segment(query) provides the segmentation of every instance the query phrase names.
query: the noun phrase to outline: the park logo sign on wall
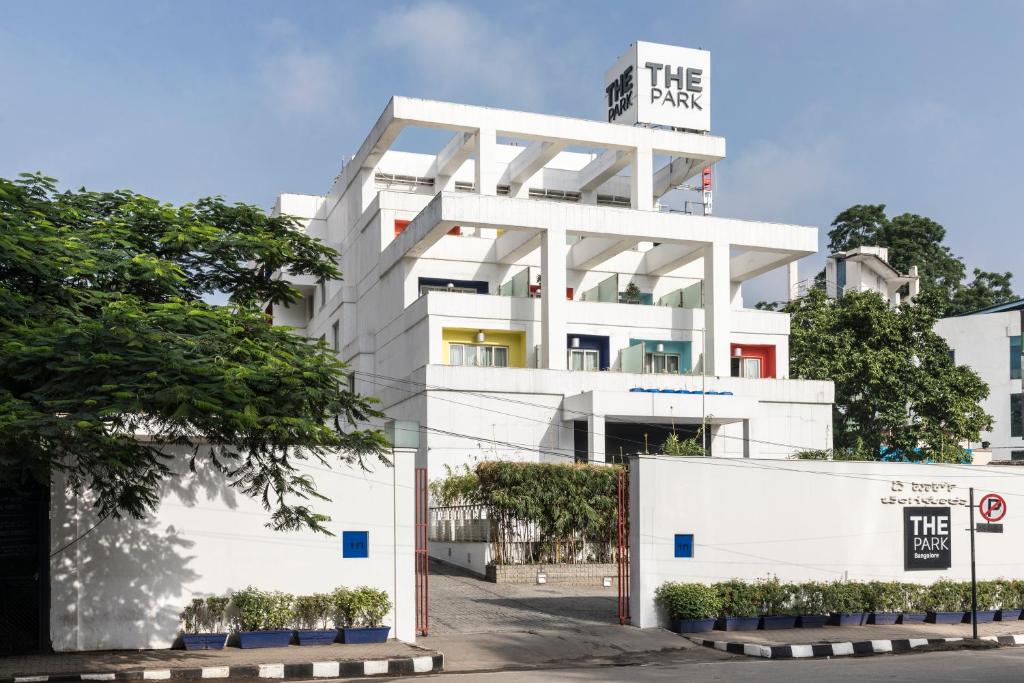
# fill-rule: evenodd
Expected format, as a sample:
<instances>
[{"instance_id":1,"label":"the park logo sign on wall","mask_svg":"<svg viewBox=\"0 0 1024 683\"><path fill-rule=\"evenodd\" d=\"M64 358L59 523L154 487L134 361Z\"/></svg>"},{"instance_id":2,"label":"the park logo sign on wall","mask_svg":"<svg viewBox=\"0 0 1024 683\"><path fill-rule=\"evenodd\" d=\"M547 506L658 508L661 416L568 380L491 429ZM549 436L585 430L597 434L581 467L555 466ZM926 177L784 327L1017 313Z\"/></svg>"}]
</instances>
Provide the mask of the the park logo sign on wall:
<instances>
[{"instance_id":1,"label":"the park logo sign on wall","mask_svg":"<svg viewBox=\"0 0 1024 683\"><path fill-rule=\"evenodd\" d=\"M652 124L703 132L710 131L710 51L637 41L632 44L611 69L606 72L604 98L608 121L627 125Z\"/></svg>"},{"instance_id":2,"label":"the park logo sign on wall","mask_svg":"<svg viewBox=\"0 0 1024 683\"><path fill-rule=\"evenodd\" d=\"M951 507L907 507L903 509L904 525L904 569L908 571L946 569L951 567Z\"/></svg>"}]
</instances>

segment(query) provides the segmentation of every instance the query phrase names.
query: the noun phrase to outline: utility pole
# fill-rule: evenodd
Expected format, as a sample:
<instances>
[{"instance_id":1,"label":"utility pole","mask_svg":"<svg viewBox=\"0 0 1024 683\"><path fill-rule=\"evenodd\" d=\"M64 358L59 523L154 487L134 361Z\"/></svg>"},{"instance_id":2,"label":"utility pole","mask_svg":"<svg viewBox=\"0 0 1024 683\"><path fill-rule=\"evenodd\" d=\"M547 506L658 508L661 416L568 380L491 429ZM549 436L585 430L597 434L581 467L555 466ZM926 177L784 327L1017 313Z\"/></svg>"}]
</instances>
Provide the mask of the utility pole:
<instances>
[{"instance_id":1,"label":"utility pole","mask_svg":"<svg viewBox=\"0 0 1024 683\"><path fill-rule=\"evenodd\" d=\"M974 488L970 487L969 491L970 521L970 539L971 561L971 608L972 638L978 640L977 617L977 596L976 573L975 548L974 495Z\"/></svg>"}]
</instances>

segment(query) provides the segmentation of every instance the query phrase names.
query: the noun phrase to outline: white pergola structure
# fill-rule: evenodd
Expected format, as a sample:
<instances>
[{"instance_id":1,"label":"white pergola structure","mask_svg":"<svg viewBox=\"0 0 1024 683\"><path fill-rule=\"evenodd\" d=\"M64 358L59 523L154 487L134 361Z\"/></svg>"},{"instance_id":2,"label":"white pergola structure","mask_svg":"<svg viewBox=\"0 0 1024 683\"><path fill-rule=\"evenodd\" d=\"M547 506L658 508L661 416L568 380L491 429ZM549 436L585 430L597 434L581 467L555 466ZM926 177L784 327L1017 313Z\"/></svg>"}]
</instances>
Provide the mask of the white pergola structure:
<instances>
[{"instance_id":1,"label":"white pergola structure","mask_svg":"<svg viewBox=\"0 0 1024 683\"><path fill-rule=\"evenodd\" d=\"M639 274L660 276L702 258L704 271L705 369L710 376L729 376L731 286L788 264L792 284L797 260L817 251L817 228L690 215L656 210L655 200L725 156L725 139L707 135L394 96L327 196L328 206L356 183L362 183L363 209L375 198L374 169L381 158L407 126L453 130L453 136L435 157L426 175L433 179L436 196L382 252L379 271L381 276L402 259L421 256L455 226L466 225L502 229L491 254L496 263L513 263L539 247L541 251L543 369L565 369L566 303L564 296L567 269L588 270L643 241L657 244L645 253ZM579 203L527 199L531 181L561 151L571 147L603 150L576 173L573 192L579 192ZM598 188L628 167L630 182L630 208L597 205ZM508 164L497 162L498 136L524 141L527 146ZM472 157L475 163L473 193L455 192L454 173ZM568 247L570 234L584 238ZM655 159L666 160L655 170Z\"/></svg>"}]
</instances>

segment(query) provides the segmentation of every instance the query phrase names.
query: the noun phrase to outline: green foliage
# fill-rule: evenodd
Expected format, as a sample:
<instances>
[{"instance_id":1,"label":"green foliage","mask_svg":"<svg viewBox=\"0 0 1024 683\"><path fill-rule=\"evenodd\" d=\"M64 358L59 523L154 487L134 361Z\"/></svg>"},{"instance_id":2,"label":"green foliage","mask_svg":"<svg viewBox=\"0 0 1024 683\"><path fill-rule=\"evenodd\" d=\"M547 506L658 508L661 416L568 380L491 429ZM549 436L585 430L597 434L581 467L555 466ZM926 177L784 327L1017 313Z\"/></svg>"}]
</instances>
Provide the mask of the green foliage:
<instances>
[{"instance_id":1,"label":"green foliage","mask_svg":"<svg viewBox=\"0 0 1024 683\"><path fill-rule=\"evenodd\" d=\"M782 584L776 576L763 579L759 579L755 585L759 590L762 603L762 614L770 616L789 615L796 614L795 584Z\"/></svg>"},{"instance_id":2,"label":"green foliage","mask_svg":"<svg viewBox=\"0 0 1024 683\"><path fill-rule=\"evenodd\" d=\"M977 610L994 610L1001 608L1001 582L995 581L977 581L976 588ZM968 600L966 609L970 609L970 594L968 588L967 599Z\"/></svg>"},{"instance_id":3,"label":"green foliage","mask_svg":"<svg viewBox=\"0 0 1024 683\"><path fill-rule=\"evenodd\" d=\"M813 581L808 581L793 585L793 612L799 615L826 615L825 604L825 584Z\"/></svg>"},{"instance_id":4,"label":"green foliage","mask_svg":"<svg viewBox=\"0 0 1024 683\"><path fill-rule=\"evenodd\" d=\"M939 302L939 311L943 316L956 315L1016 299L1011 283L1012 273L988 273L975 268L973 282L964 286L965 270L963 262L943 243L946 233L945 228L929 218L912 214L903 214L890 218L885 214L885 205L855 205L840 213L831 225L829 252L843 251L860 246L876 246L889 248L889 264L904 274L914 265L919 267L923 291L932 291Z\"/></svg>"},{"instance_id":5,"label":"green foliage","mask_svg":"<svg viewBox=\"0 0 1024 683\"><path fill-rule=\"evenodd\" d=\"M335 624L342 628L375 627L381 626L384 618L391 609L392 605L386 592L364 586L354 589L338 588L330 595L333 608Z\"/></svg>"},{"instance_id":6,"label":"green foliage","mask_svg":"<svg viewBox=\"0 0 1024 683\"><path fill-rule=\"evenodd\" d=\"M212 633L221 632L224 627L224 612L228 602L228 598L219 596L211 596L204 598L193 598L191 602L181 613L179 617L182 625L182 631L189 634L200 633Z\"/></svg>"},{"instance_id":7,"label":"green foliage","mask_svg":"<svg viewBox=\"0 0 1024 683\"><path fill-rule=\"evenodd\" d=\"M866 603L864 587L861 583L836 581L823 584L822 596L823 600L823 608L827 614L836 614L856 613L866 611Z\"/></svg>"},{"instance_id":8,"label":"green foliage","mask_svg":"<svg viewBox=\"0 0 1024 683\"><path fill-rule=\"evenodd\" d=\"M476 473L465 464L462 471L453 470L449 465L445 465L446 477L442 479L431 481L429 487L432 500L436 504L442 506L468 505L478 503L480 494L480 484Z\"/></svg>"},{"instance_id":9,"label":"green foliage","mask_svg":"<svg viewBox=\"0 0 1024 683\"><path fill-rule=\"evenodd\" d=\"M551 464L496 461L480 463L475 470L480 484L479 502L488 507L490 518L497 520L499 536L512 540L516 523L533 522L539 529L543 541L558 541L569 539L578 543L588 542L600 547L609 547L615 533L617 513L617 477L620 468L585 464ZM495 563L502 564L504 559L496 556Z\"/></svg>"},{"instance_id":10,"label":"green foliage","mask_svg":"<svg viewBox=\"0 0 1024 683\"><path fill-rule=\"evenodd\" d=\"M639 287L632 279L625 288L624 293L626 300L631 301L639 301L641 296L641 291Z\"/></svg>"},{"instance_id":11,"label":"green foliage","mask_svg":"<svg viewBox=\"0 0 1024 683\"><path fill-rule=\"evenodd\" d=\"M872 612L901 612L908 611L910 603L909 597L908 584L897 582L872 581L863 585L862 589L865 611Z\"/></svg>"},{"instance_id":12,"label":"green foliage","mask_svg":"<svg viewBox=\"0 0 1024 683\"><path fill-rule=\"evenodd\" d=\"M232 595L231 604L235 611L233 627L238 631L276 630L290 628L295 620L294 596L277 591L263 591L251 586Z\"/></svg>"},{"instance_id":13,"label":"green foliage","mask_svg":"<svg viewBox=\"0 0 1024 683\"><path fill-rule=\"evenodd\" d=\"M848 461L869 461L877 459L869 452L860 448L847 448L845 449L813 449L800 451L793 454L790 459L807 460Z\"/></svg>"},{"instance_id":14,"label":"green foliage","mask_svg":"<svg viewBox=\"0 0 1024 683\"><path fill-rule=\"evenodd\" d=\"M913 459L930 459L937 462L959 462L963 457L958 441L979 441L981 431L989 426L993 418L986 414L980 402L988 396L988 387L974 371L951 361L946 342L932 330L938 314L934 295L922 294L913 305L906 304L893 308L874 292L851 292L833 303L819 290L814 291L786 306L791 316L791 374L794 378L832 380L835 384L835 402L833 410L834 438L837 452L878 453L884 444L888 453L899 453Z\"/></svg>"},{"instance_id":15,"label":"green foliage","mask_svg":"<svg viewBox=\"0 0 1024 683\"><path fill-rule=\"evenodd\" d=\"M667 582L658 587L655 592L655 602L662 607L671 619L703 619L717 617L722 609L722 602L715 589L704 584L696 583Z\"/></svg>"},{"instance_id":16,"label":"green foliage","mask_svg":"<svg viewBox=\"0 0 1024 683\"><path fill-rule=\"evenodd\" d=\"M701 442L699 436L688 439L680 439L675 431L671 432L662 445L661 450L662 454L680 456L702 456L706 455L704 447Z\"/></svg>"},{"instance_id":17,"label":"green foliage","mask_svg":"<svg viewBox=\"0 0 1024 683\"><path fill-rule=\"evenodd\" d=\"M955 612L970 609L970 582L960 582L944 579L940 579L929 586L923 602L925 610L935 612Z\"/></svg>"},{"instance_id":18,"label":"green foliage","mask_svg":"<svg viewBox=\"0 0 1024 683\"><path fill-rule=\"evenodd\" d=\"M310 595L303 595L296 597L294 602L295 622L298 629L327 629L333 613L333 604L332 595L319 593Z\"/></svg>"},{"instance_id":19,"label":"green foliage","mask_svg":"<svg viewBox=\"0 0 1024 683\"><path fill-rule=\"evenodd\" d=\"M355 428L380 415L370 399L344 390L343 365L326 349L269 322L263 308L298 303L300 294L279 272L330 280L339 278L335 251L305 233L292 217L270 217L257 207L210 198L175 207L132 192L58 192L54 179L28 174L15 181L0 179L0 441L0 481L36 480L46 485L56 473L62 473L72 494L92 493L101 516L142 518L158 504L161 486L184 469L173 461L184 458L193 469L200 460L223 472L233 486L260 501L271 514L269 527L285 530L306 528L324 532L327 518L310 507L310 501L323 500L312 478L299 469L303 460L327 467L338 460L363 464L365 458L383 458L386 442L382 432ZM188 453L171 446L213 444ZM210 304L210 297L229 295L228 305Z\"/></svg>"},{"instance_id":20,"label":"green foliage","mask_svg":"<svg viewBox=\"0 0 1024 683\"><path fill-rule=\"evenodd\" d=\"M712 586L722 603L722 616L730 617L739 616L757 616L763 613L764 606L761 586L738 579L732 579L727 581L717 583Z\"/></svg>"}]
</instances>

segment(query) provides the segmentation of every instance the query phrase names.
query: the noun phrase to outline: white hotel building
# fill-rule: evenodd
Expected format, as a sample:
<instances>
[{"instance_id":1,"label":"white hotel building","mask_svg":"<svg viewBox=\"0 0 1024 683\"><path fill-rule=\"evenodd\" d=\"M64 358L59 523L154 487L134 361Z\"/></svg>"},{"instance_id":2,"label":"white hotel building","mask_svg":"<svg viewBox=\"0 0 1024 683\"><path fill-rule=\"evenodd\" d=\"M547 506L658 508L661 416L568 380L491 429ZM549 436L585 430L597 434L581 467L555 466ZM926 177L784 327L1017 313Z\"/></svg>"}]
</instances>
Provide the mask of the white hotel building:
<instances>
[{"instance_id":1,"label":"white hotel building","mask_svg":"<svg viewBox=\"0 0 1024 683\"><path fill-rule=\"evenodd\" d=\"M796 261L817 251L817 228L666 211L659 200L725 156L725 139L709 135L709 53L638 43L609 71L607 101L617 98L613 123L400 97L392 98L360 147L324 196L282 194L274 211L299 217L308 232L339 249L343 280L323 283L293 277L305 297L302 304L274 309L274 320L333 347L353 372L357 391L379 397L387 417L420 423L418 465L429 464L431 480L444 475L444 466L497 458L559 462L576 460L607 461L638 450L655 452L672 427L690 434L706 420L710 456L783 458L800 449L831 447L832 382L789 380L789 315L745 307L743 283L772 270L796 283ZM449 141L433 155L393 149L400 133L414 127L449 131ZM683 97L694 98L701 109L680 107Z\"/></svg>"}]
</instances>

